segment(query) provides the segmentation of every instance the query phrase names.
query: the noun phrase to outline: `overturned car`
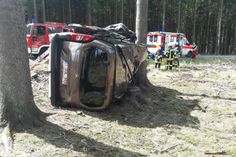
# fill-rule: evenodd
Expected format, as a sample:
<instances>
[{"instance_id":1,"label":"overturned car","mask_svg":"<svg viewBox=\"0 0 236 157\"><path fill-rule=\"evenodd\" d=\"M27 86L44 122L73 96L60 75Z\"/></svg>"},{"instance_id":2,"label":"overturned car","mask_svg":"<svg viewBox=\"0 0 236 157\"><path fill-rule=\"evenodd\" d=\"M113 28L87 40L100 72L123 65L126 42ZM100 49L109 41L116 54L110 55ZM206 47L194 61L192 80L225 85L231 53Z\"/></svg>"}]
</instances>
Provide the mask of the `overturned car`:
<instances>
[{"instance_id":1,"label":"overturned car","mask_svg":"<svg viewBox=\"0 0 236 157\"><path fill-rule=\"evenodd\" d=\"M134 75L138 70L139 67L145 59L146 53L146 46L137 45L130 41L128 38L113 31L96 27L74 26L77 30L77 31L65 33L60 33L54 36L51 43L50 62L50 96L52 105L59 106L72 106L76 107L79 106L93 110L99 110L107 108L115 99L120 99L128 89L129 85L134 83Z\"/></svg>"}]
</instances>

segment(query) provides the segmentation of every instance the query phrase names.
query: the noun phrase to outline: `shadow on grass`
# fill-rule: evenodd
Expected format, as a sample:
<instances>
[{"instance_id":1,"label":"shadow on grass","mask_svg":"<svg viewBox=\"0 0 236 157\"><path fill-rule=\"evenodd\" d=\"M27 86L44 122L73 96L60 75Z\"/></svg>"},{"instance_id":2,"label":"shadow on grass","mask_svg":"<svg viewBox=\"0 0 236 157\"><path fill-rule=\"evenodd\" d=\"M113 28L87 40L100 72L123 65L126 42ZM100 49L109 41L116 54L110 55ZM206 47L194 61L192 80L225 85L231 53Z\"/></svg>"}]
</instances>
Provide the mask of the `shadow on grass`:
<instances>
[{"instance_id":1,"label":"shadow on grass","mask_svg":"<svg viewBox=\"0 0 236 157\"><path fill-rule=\"evenodd\" d=\"M119 124L137 127L143 127L152 128L171 125L186 126L198 128L200 122L197 117L194 117L190 114L192 110L202 110L198 103L199 103L199 99L187 100L182 97L186 95L179 92L179 91L162 87L152 86L144 91L142 93L141 97L137 98L140 105L135 105L130 101L128 97L124 98L121 103L113 104L109 109L102 112L94 112L84 111L84 113L104 120L111 121L118 121Z\"/></svg>"},{"instance_id":2,"label":"shadow on grass","mask_svg":"<svg viewBox=\"0 0 236 157\"><path fill-rule=\"evenodd\" d=\"M122 102L117 104L113 104L110 108L104 111L92 112L83 110L84 114L90 115L106 121L116 121L121 124L136 127L146 127L151 128L172 125L195 127L196 129L199 125L199 119L190 115L191 111L195 109L201 109L198 104L198 100L186 100L181 96L185 95L175 90L162 87L157 87L153 86L148 89L142 92L142 96L138 98L139 106L130 103L130 102L127 96ZM41 127L37 128L33 128L25 130L21 130L22 132L26 132L34 135L48 143L53 145L58 148L64 148L76 151L76 152L89 155L90 156L125 156L132 157L145 156L145 155L120 148L108 145L86 136L77 133L71 130L67 130L64 128L50 122L45 121ZM141 99L145 97L145 100Z\"/></svg>"},{"instance_id":3,"label":"shadow on grass","mask_svg":"<svg viewBox=\"0 0 236 157\"><path fill-rule=\"evenodd\" d=\"M39 127L30 128L25 130L22 130L18 129L17 132L22 132L32 134L43 140L48 143L53 145L58 148L64 148L73 150L79 153L85 154L89 156L104 157L116 156L117 157L124 156L133 157L137 157L144 156L144 155L124 149L111 146L105 144L97 141L91 138L79 134L69 130L67 130L57 125L47 121L44 121L43 124Z\"/></svg>"}]
</instances>

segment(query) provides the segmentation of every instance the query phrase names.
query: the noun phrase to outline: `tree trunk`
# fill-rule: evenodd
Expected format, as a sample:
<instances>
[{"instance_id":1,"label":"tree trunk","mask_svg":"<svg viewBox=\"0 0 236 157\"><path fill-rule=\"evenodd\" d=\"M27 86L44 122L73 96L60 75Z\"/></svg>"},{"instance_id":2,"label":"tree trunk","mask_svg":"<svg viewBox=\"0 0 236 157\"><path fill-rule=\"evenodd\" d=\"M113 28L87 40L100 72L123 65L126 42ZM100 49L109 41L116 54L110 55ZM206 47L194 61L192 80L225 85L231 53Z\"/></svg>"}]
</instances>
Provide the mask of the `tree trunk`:
<instances>
[{"instance_id":1,"label":"tree trunk","mask_svg":"<svg viewBox=\"0 0 236 157\"><path fill-rule=\"evenodd\" d=\"M195 42L196 38L196 20L197 6L197 0L195 0L194 9L194 15L193 28L193 42Z\"/></svg>"},{"instance_id":2,"label":"tree trunk","mask_svg":"<svg viewBox=\"0 0 236 157\"><path fill-rule=\"evenodd\" d=\"M88 25L92 25L92 11L91 4L91 0L88 0L87 3L87 23Z\"/></svg>"},{"instance_id":3,"label":"tree trunk","mask_svg":"<svg viewBox=\"0 0 236 157\"><path fill-rule=\"evenodd\" d=\"M165 31L165 22L166 8L166 0L163 0L163 8L162 21L162 30Z\"/></svg>"},{"instance_id":4,"label":"tree trunk","mask_svg":"<svg viewBox=\"0 0 236 157\"><path fill-rule=\"evenodd\" d=\"M178 7L178 21L177 32L179 33L181 30L181 0L179 0Z\"/></svg>"},{"instance_id":5,"label":"tree trunk","mask_svg":"<svg viewBox=\"0 0 236 157\"><path fill-rule=\"evenodd\" d=\"M229 35L231 36L230 45L230 51L229 49L231 55L232 53L233 55L234 47L235 45L236 47L236 39L235 41L236 33L236 24L232 24L231 29L232 30L228 30Z\"/></svg>"},{"instance_id":6,"label":"tree trunk","mask_svg":"<svg viewBox=\"0 0 236 157\"><path fill-rule=\"evenodd\" d=\"M37 20L38 20L37 11L37 5L36 0L33 0L34 14L34 19Z\"/></svg>"},{"instance_id":7,"label":"tree trunk","mask_svg":"<svg viewBox=\"0 0 236 157\"><path fill-rule=\"evenodd\" d=\"M115 0L115 9L114 7L115 11L115 16L114 23L117 23L118 21L118 15L117 17L118 13L118 2L119 1Z\"/></svg>"},{"instance_id":8,"label":"tree trunk","mask_svg":"<svg viewBox=\"0 0 236 157\"><path fill-rule=\"evenodd\" d=\"M11 146L12 148L10 135L9 128L13 128L20 124L25 125L33 125L37 121L40 116L40 112L34 103L32 89L31 84L29 64L26 46L25 33L24 12L22 2L22 0L0 0L0 34L1 38L0 41L0 72L0 127L1 139L5 145L6 149L10 149Z\"/></svg>"},{"instance_id":9,"label":"tree trunk","mask_svg":"<svg viewBox=\"0 0 236 157\"><path fill-rule=\"evenodd\" d=\"M124 23L124 0L121 0L121 22Z\"/></svg>"},{"instance_id":10,"label":"tree trunk","mask_svg":"<svg viewBox=\"0 0 236 157\"><path fill-rule=\"evenodd\" d=\"M45 0L42 0L42 10L43 18L43 22L46 22L46 4Z\"/></svg>"},{"instance_id":11,"label":"tree trunk","mask_svg":"<svg viewBox=\"0 0 236 157\"><path fill-rule=\"evenodd\" d=\"M207 25L206 36L206 40L205 53L208 54L209 54L209 42L210 30L210 26L211 12L211 0L208 0L208 10Z\"/></svg>"},{"instance_id":12,"label":"tree trunk","mask_svg":"<svg viewBox=\"0 0 236 157\"><path fill-rule=\"evenodd\" d=\"M61 0L62 10L62 19L63 23L66 23L65 10L65 4L64 6L65 2L64 0Z\"/></svg>"},{"instance_id":13,"label":"tree trunk","mask_svg":"<svg viewBox=\"0 0 236 157\"><path fill-rule=\"evenodd\" d=\"M137 7L136 12L136 32L137 38L136 42L137 44L146 43L147 24L148 16L148 0L137 0L136 9Z\"/></svg>"},{"instance_id":14,"label":"tree trunk","mask_svg":"<svg viewBox=\"0 0 236 157\"><path fill-rule=\"evenodd\" d=\"M139 44L146 43L147 24L148 16L148 0L137 0L136 7L136 33L137 37L136 44ZM147 62L145 61L140 67L135 77L135 81L137 85L141 86L145 86L148 85L149 82L147 78L147 69L146 71L147 66Z\"/></svg>"},{"instance_id":15,"label":"tree trunk","mask_svg":"<svg viewBox=\"0 0 236 157\"><path fill-rule=\"evenodd\" d=\"M224 0L220 0L219 12L218 16L217 31L217 43L216 48L217 46L216 51L216 52L219 56L220 52L220 48L221 50L220 46L221 42L220 43L221 39L221 32L222 20L223 8L223 4Z\"/></svg>"},{"instance_id":16,"label":"tree trunk","mask_svg":"<svg viewBox=\"0 0 236 157\"><path fill-rule=\"evenodd\" d=\"M234 54L235 56L236 52L236 24L234 24L234 32L233 39L232 48L232 52L231 50L232 54Z\"/></svg>"},{"instance_id":17,"label":"tree trunk","mask_svg":"<svg viewBox=\"0 0 236 157\"><path fill-rule=\"evenodd\" d=\"M128 25L128 28L132 28L132 1L128 1L128 6L130 6L129 11L128 23L129 21Z\"/></svg>"},{"instance_id":18,"label":"tree trunk","mask_svg":"<svg viewBox=\"0 0 236 157\"><path fill-rule=\"evenodd\" d=\"M69 23L72 23L72 15L71 4L71 0L69 0L68 4L69 18Z\"/></svg>"}]
</instances>

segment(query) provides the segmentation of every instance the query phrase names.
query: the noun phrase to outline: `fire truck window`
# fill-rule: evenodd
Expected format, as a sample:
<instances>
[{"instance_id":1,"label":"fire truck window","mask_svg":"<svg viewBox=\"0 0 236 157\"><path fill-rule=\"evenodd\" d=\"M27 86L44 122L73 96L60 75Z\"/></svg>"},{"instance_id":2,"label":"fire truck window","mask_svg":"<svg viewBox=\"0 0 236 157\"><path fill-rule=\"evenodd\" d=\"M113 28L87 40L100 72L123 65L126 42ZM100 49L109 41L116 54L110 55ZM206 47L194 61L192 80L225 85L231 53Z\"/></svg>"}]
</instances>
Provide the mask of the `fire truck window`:
<instances>
[{"instance_id":1,"label":"fire truck window","mask_svg":"<svg viewBox=\"0 0 236 157\"><path fill-rule=\"evenodd\" d=\"M27 26L27 35L31 34L31 32L32 26Z\"/></svg>"},{"instance_id":2,"label":"fire truck window","mask_svg":"<svg viewBox=\"0 0 236 157\"><path fill-rule=\"evenodd\" d=\"M33 35L45 35L46 32L45 27L46 26L35 26L33 30Z\"/></svg>"},{"instance_id":3,"label":"fire truck window","mask_svg":"<svg viewBox=\"0 0 236 157\"><path fill-rule=\"evenodd\" d=\"M153 36L149 36L149 42L153 42Z\"/></svg>"},{"instance_id":4,"label":"fire truck window","mask_svg":"<svg viewBox=\"0 0 236 157\"><path fill-rule=\"evenodd\" d=\"M58 33L63 32L63 28L62 27L58 27L58 32L57 30Z\"/></svg>"},{"instance_id":5,"label":"fire truck window","mask_svg":"<svg viewBox=\"0 0 236 157\"><path fill-rule=\"evenodd\" d=\"M56 33L56 31L55 27L50 27L52 26L48 27L49 34Z\"/></svg>"},{"instance_id":6,"label":"fire truck window","mask_svg":"<svg viewBox=\"0 0 236 157\"><path fill-rule=\"evenodd\" d=\"M155 35L154 38L154 42L157 42L158 36Z\"/></svg>"}]
</instances>

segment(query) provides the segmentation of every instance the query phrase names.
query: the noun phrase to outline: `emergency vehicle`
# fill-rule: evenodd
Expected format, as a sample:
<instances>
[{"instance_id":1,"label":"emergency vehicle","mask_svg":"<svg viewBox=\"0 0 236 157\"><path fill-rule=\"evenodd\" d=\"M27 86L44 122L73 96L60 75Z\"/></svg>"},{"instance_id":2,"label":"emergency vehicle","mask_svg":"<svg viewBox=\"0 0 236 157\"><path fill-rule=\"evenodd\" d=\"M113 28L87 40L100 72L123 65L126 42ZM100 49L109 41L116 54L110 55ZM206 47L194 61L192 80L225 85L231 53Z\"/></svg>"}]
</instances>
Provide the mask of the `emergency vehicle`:
<instances>
[{"instance_id":1,"label":"emergency vehicle","mask_svg":"<svg viewBox=\"0 0 236 157\"><path fill-rule=\"evenodd\" d=\"M165 54L168 52L170 46L175 45L179 48L180 54L181 56L192 57L194 51L196 51L194 46L189 43L186 37L183 33L164 32L160 32L158 31L156 32L149 32L147 35L147 44L148 52L152 54L154 54L162 50L162 53Z\"/></svg>"},{"instance_id":2,"label":"emergency vehicle","mask_svg":"<svg viewBox=\"0 0 236 157\"><path fill-rule=\"evenodd\" d=\"M27 24L27 35L26 37L28 49L28 53L33 55L36 57L40 55L48 49L50 44L50 40L49 36L50 34L63 32L64 27L64 23L48 22L46 23L35 23Z\"/></svg>"}]
</instances>

